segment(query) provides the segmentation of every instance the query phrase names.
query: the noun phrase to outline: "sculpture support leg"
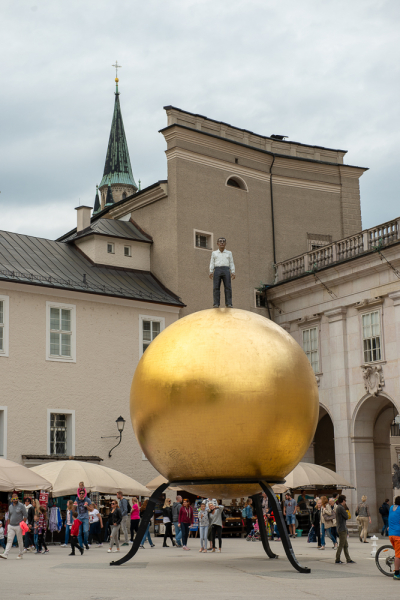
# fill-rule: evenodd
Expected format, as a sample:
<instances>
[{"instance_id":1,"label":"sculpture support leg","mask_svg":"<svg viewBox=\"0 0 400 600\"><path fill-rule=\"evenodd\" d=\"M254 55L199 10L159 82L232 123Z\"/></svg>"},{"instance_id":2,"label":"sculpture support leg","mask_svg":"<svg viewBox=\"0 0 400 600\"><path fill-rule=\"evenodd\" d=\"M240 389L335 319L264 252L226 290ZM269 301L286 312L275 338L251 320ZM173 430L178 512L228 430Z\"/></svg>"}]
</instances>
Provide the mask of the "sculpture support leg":
<instances>
[{"instance_id":1,"label":"sculpture support leg","mask_svg":"<svg viewBox=\"0 0 400 600\"><path fill-rule=\"evenodd\" d=\"M279 558L271 549L269 544L268 535L264 519L261 502L261 498L260 494L257 494L251 497L255 506L260 531L261 539L264 550L270 559Z\"/></svg>"},{"instance_id":2,"label":"sculpture support leg","mask_svg":"<svg viewBox=\"0 0 400 600\"><path fill-rule=\"evenodd\" d=\"M292 546L285 524L282 512L280 506L272 489L268 483L261 481L259 483L262 489L267 495L270 507L272 508L285 552L289 561L296 570L301 573L310 573L311 569L301 566L297 560L293 550Z\"/></svg>"},{"instance_id":3,"label":"sculpture support leg","mask_svg":"<svg viewBox=\"0 0 400 600\"><path fill-rule=\"evenodd\" d=\"M127 554L118 561L113 561L109 564L112 566L118 566L123 564L133 558L138 550L147 528L153 515L156 503L160 496L169 485L168 482L159 486L153 493L149 499L146 509L142 517L133 543Z\"/></svg>"}]
</instances>

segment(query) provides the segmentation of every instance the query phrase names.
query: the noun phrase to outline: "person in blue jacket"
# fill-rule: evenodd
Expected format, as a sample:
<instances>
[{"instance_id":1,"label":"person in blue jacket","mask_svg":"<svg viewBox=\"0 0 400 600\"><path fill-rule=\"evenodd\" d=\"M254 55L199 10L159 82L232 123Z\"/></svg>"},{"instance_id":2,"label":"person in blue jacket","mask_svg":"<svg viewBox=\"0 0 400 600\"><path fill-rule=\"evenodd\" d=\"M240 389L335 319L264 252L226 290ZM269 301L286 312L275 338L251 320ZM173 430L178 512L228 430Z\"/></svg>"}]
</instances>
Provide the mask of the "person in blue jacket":
<instances>
[{"instance_id":1,"label":"person in blue jacket","mask_svg":"<svg viewBox=\"0 0 400 600\"><path fill-rule=\"evenodd\" d=\"M78 517L82 524L80 527L78 539L79 543L81 547L83 546L82 541L82 533L84 544L86 549L89 550L88 542L89 532L89 507L92 503L90 499L86 494L85 490L80 488L78 491L78 496L74 503Z\"/></svg>"},{"instance_id":2,"label":"person in blue jacket","mask_svg":"<svg viewBox=\"0 0 400 600\"><path fill-rule=\"evenodd\" d=\"M400 580L400 496L397 496L394 501L394 505L391 506L389 512L389 539L395 551L395 564L394 580Z\"/></svg>"}]
</instances>

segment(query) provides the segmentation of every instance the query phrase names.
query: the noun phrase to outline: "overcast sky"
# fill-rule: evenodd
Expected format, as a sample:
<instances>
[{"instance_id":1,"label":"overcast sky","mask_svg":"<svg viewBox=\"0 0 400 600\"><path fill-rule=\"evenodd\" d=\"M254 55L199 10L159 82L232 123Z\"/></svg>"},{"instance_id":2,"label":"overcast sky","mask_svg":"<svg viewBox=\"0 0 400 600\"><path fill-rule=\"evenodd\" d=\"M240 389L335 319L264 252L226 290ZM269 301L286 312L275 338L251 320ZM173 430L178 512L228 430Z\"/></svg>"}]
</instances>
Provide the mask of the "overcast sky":
<instances>
[{"instance_id":1,"label":"overcast sky","mask_svg":"<svg viewBox=\"0 0 400 600\"><path fill-rule=\"evenodd\" d=\"M172 105L266 135L283 134L298 142L349 150L344 162L371 168L361 178L363 228L400 216L399 199L399 42L400 2L396 0L191 0L31 0L2 0L0 10L1 109L0 114L0 229L46 237L53 239L75 226L77 203L93 205L96 185L102 177L114 103L114 61L120 62L120 99L134 176L145 187L167 176L164 137L157 131L166 125L165 105Z\"/></svg>"}]
</instances>

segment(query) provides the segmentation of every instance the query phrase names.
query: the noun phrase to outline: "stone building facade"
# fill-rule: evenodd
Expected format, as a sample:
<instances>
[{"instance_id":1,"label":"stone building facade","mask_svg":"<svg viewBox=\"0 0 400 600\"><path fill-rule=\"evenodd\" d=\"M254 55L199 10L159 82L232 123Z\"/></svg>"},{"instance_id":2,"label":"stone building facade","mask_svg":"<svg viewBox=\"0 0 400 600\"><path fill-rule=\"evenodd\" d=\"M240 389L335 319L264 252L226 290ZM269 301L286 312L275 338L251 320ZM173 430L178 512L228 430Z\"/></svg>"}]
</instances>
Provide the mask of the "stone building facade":
<instances>
[{"instance_id":1,"label":"stone building facade","mask_svg":"<svg viewBox=\"0 0 400 600\"><path fill-rule=\"evenodd\" d=\"M395 418L400 409L400 219L355 234L335 243L278 263L278 282L266 291L274 320L293 336L304 349L314 369L319 386L320 404L320 419L314 441L305 459L335 469L357 488L348 492L352 515L363 494L367 496L373 519L372 531L382 527L378 509L385 498L393 498L392 474L394 461L398 464L399 433Z\"/></svg>"}]
</instances>

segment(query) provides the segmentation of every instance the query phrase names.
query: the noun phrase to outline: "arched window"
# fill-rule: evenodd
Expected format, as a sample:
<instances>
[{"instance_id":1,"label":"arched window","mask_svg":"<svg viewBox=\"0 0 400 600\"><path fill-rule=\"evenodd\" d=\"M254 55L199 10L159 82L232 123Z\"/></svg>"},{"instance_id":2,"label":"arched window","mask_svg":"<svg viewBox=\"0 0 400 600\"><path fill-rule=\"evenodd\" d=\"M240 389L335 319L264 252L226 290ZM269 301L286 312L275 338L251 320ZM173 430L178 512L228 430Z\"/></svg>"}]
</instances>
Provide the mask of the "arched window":
<instances>
[{"instance_id":1,"label":"arched window","mask_svg":"<svg viewBox=\"0 0 400 600\"><path fill-rule=\"evenodd\" d=\"M236 188L241 189L245 191L248 191L247 186L243 179L242 180L239 176L233 175L235 176L231 176L227 179L226 184L227 186Z\"/></svg>"},{"instance_id":2,"label":"arched window","mask_svg":"<svg viewBox=\"0 0 400 600\"><path fill-rule=\"evenodd\" d=\"M127 197L127 193L124 191L122 195L122 199L125 199Z\"/></svg>"}]
</instances>

